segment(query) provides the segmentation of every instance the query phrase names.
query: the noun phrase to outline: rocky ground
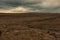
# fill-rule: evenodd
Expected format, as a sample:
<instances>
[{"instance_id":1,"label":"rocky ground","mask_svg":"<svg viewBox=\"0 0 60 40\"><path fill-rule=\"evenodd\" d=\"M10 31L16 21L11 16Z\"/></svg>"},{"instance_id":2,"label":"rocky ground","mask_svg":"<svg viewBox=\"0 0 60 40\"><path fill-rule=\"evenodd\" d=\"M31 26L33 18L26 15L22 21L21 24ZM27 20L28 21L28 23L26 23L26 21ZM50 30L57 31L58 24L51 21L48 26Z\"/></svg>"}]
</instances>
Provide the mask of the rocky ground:
<instances>
[{"instance_id":1,"label":"rocky ground","mask_svg":"<svg viewBox=\"0 0 60 40\"><path fill-rule=\"evenodd\" d=\"M60 40L60 14L48 14L44 13L46 14L40 13L41 14L37 13L34 13L36 14L32 13L27 14L29 13L23 14L25 13L21 14L0 14L0 40Z\"/></svg>"}]
</instances>

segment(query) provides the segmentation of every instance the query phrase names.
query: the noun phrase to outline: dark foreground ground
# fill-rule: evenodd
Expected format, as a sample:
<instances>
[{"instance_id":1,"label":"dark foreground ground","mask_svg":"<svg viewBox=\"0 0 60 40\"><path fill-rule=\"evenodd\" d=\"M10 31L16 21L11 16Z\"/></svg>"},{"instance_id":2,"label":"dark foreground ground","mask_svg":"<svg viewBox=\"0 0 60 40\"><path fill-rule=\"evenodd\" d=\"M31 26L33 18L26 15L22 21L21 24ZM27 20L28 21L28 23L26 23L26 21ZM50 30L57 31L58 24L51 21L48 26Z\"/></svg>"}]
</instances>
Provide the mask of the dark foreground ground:
<instances>
[{"instance_id":1,"label":"dark foreground ground","mask_svg":"<svg viewBox=\"0 0 60 40\"><path fill-rule=\"evenodd\" d=\"M22 14L0 14L0 40L60 40L60 14L55 13L54 15L54 13L50 14L52 13L47 14L49 13L34 13L36 14L32 13L24 13Z\"/></svg>"}]
</instances>

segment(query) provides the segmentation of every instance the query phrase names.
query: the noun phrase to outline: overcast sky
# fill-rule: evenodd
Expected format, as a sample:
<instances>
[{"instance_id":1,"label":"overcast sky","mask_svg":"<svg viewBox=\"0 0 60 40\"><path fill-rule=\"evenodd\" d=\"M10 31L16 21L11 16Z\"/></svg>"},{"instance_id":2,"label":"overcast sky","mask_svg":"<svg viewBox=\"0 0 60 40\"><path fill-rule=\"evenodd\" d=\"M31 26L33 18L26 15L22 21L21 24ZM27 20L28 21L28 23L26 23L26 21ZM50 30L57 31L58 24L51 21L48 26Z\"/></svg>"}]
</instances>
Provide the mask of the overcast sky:
<instances>
[{"instance_id":1,"label":"overcast sky","mask_svg":"<svg viewBox=\"0 0 60 40\"><path fill-rule=\"evenodd\" d=\"M0 12L7 13L18 13L31 12L41 12L54 13L60 13L60 0L0 0Z\"/></svg>"}]
</instances>

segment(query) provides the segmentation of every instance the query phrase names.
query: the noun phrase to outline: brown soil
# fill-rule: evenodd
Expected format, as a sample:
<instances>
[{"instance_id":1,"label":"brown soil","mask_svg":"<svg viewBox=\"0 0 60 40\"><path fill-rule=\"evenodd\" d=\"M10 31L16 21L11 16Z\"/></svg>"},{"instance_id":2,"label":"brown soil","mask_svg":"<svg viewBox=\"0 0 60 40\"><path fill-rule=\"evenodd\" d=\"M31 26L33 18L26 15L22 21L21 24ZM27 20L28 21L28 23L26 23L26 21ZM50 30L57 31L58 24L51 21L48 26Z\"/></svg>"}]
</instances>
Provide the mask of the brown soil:
<instances>
[{"instance_id":1,"label":"brown soil","mask_svg":"<svg viewBox=\"0 0 60 40\"><path fill-rule=\"evenodd\" d=\"M5 14L7 13L3 14L1 12L0 17L0 40L60 40L60 14L57 13L53 14L55 13L50 14L52 13L29 13L15 14L17 13L13 14Z\"/></svg>"}]
</instances>

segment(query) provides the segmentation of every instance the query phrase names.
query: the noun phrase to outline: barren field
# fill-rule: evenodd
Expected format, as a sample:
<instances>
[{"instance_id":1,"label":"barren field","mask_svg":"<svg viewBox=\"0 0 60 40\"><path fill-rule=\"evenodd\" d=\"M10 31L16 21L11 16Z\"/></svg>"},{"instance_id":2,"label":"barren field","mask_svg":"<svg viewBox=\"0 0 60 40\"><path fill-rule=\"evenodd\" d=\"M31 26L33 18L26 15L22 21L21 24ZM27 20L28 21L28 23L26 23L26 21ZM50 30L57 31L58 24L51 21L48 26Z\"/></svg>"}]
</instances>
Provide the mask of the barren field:
<instances>
[{"instance_id":1,"label":"barren field","mask_svg":"<svg viewBox=\"0 0 60 40\"><path fill-rule=\"evenodd\" d=\"M12 14L5 14L7 13L3 14L5 13L2 14L1 12L0 17L0 40L60 40L60 14L56 13L26 13L16 14L18 13Z\"/></svg>"}]
</instances>

